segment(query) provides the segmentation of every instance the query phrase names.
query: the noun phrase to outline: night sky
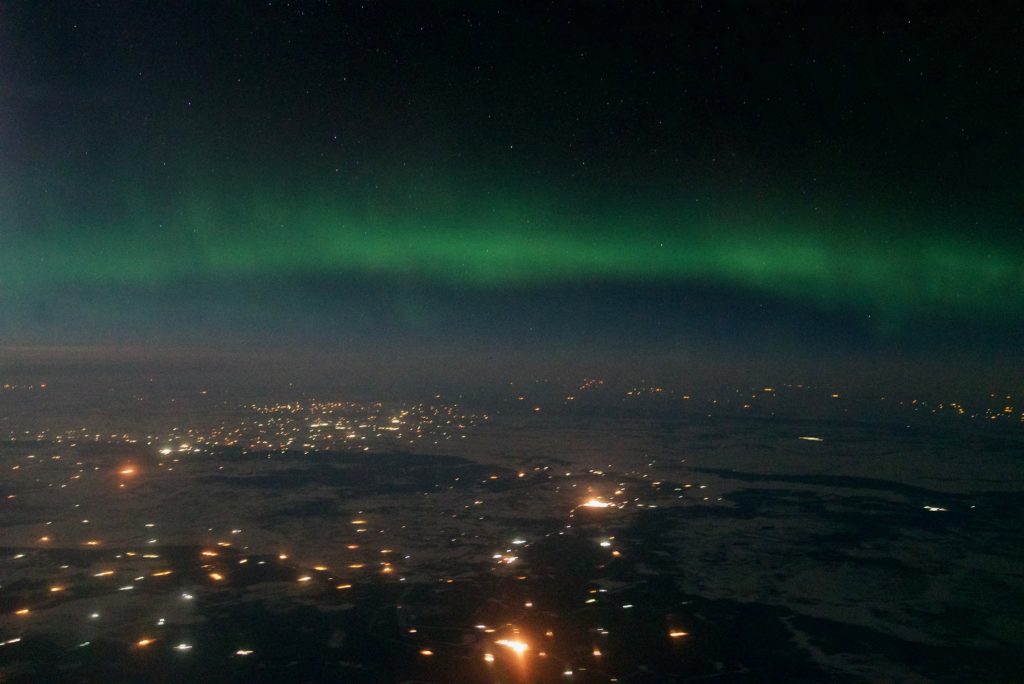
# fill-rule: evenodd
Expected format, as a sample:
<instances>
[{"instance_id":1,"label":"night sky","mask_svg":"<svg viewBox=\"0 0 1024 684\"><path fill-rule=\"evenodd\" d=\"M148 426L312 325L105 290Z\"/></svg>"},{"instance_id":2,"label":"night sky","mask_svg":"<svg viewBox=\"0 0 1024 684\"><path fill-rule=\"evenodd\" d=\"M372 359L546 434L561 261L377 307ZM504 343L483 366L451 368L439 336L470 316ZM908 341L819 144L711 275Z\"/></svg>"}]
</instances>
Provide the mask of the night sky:
<instances>
[{"instance_id":1,"label":"night sky","mask_svg":"<svg viewBox=\"0 0 1024 684\"><path fill-rule=\"evenodd\" d=\"M411 366L449 355L485 353L497 369L535 359L723 361L796 364L854 358L883 365L922 359L1013 363L1024 338L1024 194L1024 13L1017 4L982 3L353 3L0 2L0 345L9 350L161 350L178 355L212 349L275 355L399 355Z\"/></svg>"}]
</instances>

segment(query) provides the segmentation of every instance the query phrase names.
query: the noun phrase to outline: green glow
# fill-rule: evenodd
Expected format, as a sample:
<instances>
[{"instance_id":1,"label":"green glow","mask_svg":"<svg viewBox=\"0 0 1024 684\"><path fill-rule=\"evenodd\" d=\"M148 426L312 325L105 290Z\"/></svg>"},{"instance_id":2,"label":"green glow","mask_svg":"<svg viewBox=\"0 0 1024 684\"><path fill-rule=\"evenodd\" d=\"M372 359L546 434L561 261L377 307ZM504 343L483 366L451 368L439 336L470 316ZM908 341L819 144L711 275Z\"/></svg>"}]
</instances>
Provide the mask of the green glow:
<instances>
[{"instance_id":1,"label":"green glow","mask_svg":"<svg viewBox=\"0 0 1024 684\"><path fill-rule=\"evenodd\" d=\"M663 204L644 212L559 209L556 202L510 197L475 204L448 199L421 206L353 208L341 202L312 199L211 201L192 198L169 218L160 218L140 200L134 210L113 212L104 219L59 212L50 240L25 232L11 239L0 257L4 288L16 295L18 288L45 285L161 285L182 279L259 278L271 284L295 277L351 276L419 278L436 284L481 288L543 287L574 283L610 282L625 285L692 284L730 288L825 308L852 308L893 317L947 315L996 319L1024 311L1021 264L1015 252L946 229L872 223L865 230L855 217L816 220L785 212L764 211L758 215L701 213L686 205Z\"/></svg>"}]
</instances>

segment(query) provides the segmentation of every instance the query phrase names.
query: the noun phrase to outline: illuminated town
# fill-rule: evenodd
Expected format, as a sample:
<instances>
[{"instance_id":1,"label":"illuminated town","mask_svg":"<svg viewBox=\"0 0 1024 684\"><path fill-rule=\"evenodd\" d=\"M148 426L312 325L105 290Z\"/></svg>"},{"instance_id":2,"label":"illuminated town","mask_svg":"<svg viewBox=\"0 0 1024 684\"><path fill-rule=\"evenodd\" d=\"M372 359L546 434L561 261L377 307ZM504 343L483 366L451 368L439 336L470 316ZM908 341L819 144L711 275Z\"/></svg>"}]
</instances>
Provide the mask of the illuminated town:
<instances>
[{"instance_id":1,"label":"illuminated town","mask_svg":"<svg viewBox=\"0 0 1024 684\"><path fill-rule=\"evenodd\" d=\"M2 449L4 542L0 562L0 641L5 660L61 658L92 679L165 667L181 676L220 666L237 678L283 676L288 662L299 657L307 675L366 681L394 676L475 681L628 681L665 670L736 678L768 655L759 651L730 654L717 636L737 619L784 641L810 627L774 615L772 592L805 596L807 620L842 620L863 629L919 629L939 636L948 627L917 618L912 603L890 604L880 584L852 585L826 598L805 581L822 573L814 561L766 557L775 544L815 545L821 516L890 518L898 528L990 530L995 496L857 481L857 472L879 469L877 460L847 462L844 453L863 451L868 437L834 422L856 401L830 389L788 386L702 395L641 383L619 388L589 379L560 387L544 382L508 387L505 398L484 411L435 398L417 403L304 400L222 407L205 428L185 423L158 433L111 432L104 425L43 429L39 410L61 387L36 388L32 429L10 429ZM899 534L874 541L905 560L905 573L937 573L953 584L968 568L950 560L956 537L910 542ZM888 423L956 425L966 416L985 421L1011 414L944 401L864 400L890 414ZM751 454L770 454L773 469L809 455L831 460L829 475L775 478ZM823 668L849 668L846 656L795 657L775 673L813 678ZM771 511L814 495L822 512L781 523ZM755 557L760 570L740 580L714 555ZM846 600L886 607L887 619L844 613ZM820 406L813 431L795 408L809 396ZM724 600L736 595L738 581L762 614ZM954 604L964 610L988 589L975 586ZM873 554L848 548L843 563L867 562ZM656 402L639 414L631 406L637 401ZM652 415L662 423L657 432L646 429ZM1020 439L1000 430L989 438ZM835 498L848 488L862 495ZM1003 577L993 557L992 577ZM894 549L909 542L917 551Z\"/></svg>"}]
</instances>

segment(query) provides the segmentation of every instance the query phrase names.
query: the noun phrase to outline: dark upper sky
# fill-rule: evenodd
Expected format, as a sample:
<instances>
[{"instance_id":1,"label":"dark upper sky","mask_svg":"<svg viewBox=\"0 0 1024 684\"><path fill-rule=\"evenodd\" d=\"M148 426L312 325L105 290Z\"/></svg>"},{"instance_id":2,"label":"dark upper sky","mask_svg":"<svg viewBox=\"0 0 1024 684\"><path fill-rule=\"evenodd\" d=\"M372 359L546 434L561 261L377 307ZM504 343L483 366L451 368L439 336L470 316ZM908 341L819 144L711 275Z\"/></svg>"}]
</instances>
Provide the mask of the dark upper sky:
<instances>
[{"instance_id":1,"label":"dark upper sky","mask_svg":"<svg viewBox=\"0 0 1024 684\"><path fill-rule=\"evenodd\" d=\"M499 358L554 356L732 358L798 361L850 354L883 360L930 355L1008 360L1016 355L1024 304L1021 176L1024 169L1024 12L1016 5L953 3L414 3L0 2L0 345L39 349L83 345L105 348L238 349L280 354L380 350L415 358L418 350L499 350Z\"/></svg>"}]
</instances>

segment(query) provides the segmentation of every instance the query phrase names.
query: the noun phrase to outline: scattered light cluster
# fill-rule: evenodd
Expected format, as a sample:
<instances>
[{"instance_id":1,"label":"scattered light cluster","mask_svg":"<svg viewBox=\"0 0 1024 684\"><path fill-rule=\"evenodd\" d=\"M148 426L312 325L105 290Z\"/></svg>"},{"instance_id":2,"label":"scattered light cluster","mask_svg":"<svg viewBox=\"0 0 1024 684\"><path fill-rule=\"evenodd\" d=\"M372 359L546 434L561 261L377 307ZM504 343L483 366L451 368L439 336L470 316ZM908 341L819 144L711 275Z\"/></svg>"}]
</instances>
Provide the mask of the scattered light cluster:
<instances>
[{"instance_id":1,"label":"scattered light cluster","mask_svg":"<svg viewBox=\"0 0 1024 684\"><path fill-rule=\"evenodd\" d=\"M172 491L203 490L213 474L226 479L294 473L312 463L302 452L383 450L397 445L460 439L492 418L443 403L388 404L320 401L250 405L212 430L178 426L138 437L89 429L11 440L1 453L3 511L20 516L19 543L0 564L16 593L0 588L0 602L10 607L0 617L0 647L13 653L74 610L73 649L93 648L104 639L123 644L127 652L173 652L176 658L206 657L208 645L188 627L200 610L256 587L278 586L282 595L325 606L353 605L372 592L389 592L403 633L396 641L431 664L454 656L486 668L515 668L523 678L546 662L568 679L607 670L621 650L620 637L628 616L653 622L667 649L686 650L694 623L687 611L668 612L645 596L596 580L580 584L570 595L572 628L543 590L551 576L536 572L540 549L590 554L588 562L601 573L629 567L643 556L643 542L628 532L632 520L658 508L725 505L718 480L703 480L680 453L669 459L648 454L616 461L599 452L572 461L515 455L503 466L461 460L448 471L427 467L429 478L402 482L410 488L393 500L386 487L401 482L401 472L385 472L383 489L364 495L356 507L332 488L359 481L360 472L309 484L312 502L326 509L270 521L286 529L273 545L266 543L264 502L274 502L276 491L249 492L216 510L231 519L195 519L170 509L146 518L116 517L117 507L167 487ZM417 605L409 586L438 603L451 591L471 594L481 577L497 590L476 605L468 620L438 627L427 604ZM782 448L828 452L834 437L791 432L782 437ZM223 645L223 658L261 658L268 645L240 638ZM657 385L637 383L620 400L646 396L692 401L694 397ZM957 514L951 504L928 499L912 503L918 514L938 522ZM765 387L733 398L707 399L713 405L774 401L782 390ZM602 380L589 379L571 387L571 398L608 390ZM843 392L828 391L820 401L843 403ZM518 395L532 413L541 400ZM327 540L317 547L304 538Z\"/></svg>"},{"instance_id":2,"label":"scattered light cluster","mask_svg":"<svg viewBox=\"0 0 1024 684\"><path fill-rule=\"evenodd\" d=\"M487 416L464 412L454 405L437 405L420 403L390 407L379 403L333 402L311 401L248 406L248 414L206 430L196 428L178 429L162 440L161 453L166 455L215 447L238 448L246 452L287 450L310 451L367 451L426 442L437 444L455 439L464 439L469 429L487 420Z\"/></svg>"}]
</instances>

